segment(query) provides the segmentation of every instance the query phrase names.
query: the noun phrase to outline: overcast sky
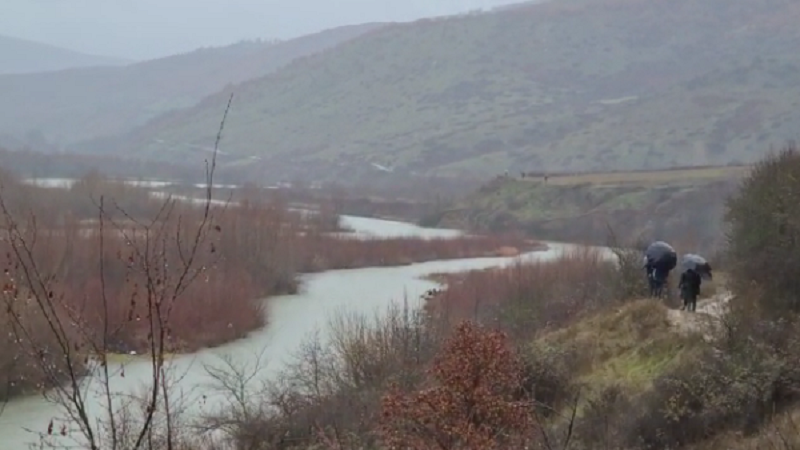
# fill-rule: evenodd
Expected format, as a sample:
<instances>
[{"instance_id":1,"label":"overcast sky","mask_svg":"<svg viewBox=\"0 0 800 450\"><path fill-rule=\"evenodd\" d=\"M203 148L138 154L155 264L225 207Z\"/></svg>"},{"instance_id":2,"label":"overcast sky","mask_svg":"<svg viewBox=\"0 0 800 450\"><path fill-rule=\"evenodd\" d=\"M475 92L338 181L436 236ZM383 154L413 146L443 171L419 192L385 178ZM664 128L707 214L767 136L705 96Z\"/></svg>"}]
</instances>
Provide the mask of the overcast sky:
<instances>
[{"instance_id":1,"label":"overcast sky","mask_svg":"<svg viewBox=\"0 0 800 450\"><path fill-rule=\"evenodd\" d=\"M406 21L426 17L456 13L478 8L518 2L520 0L0 0L3 5L0 17L0 34L8 35L52 44L89 53L140 60L188 51L204 46L226 45L243 39L264 38L290 38L342 25L378 21Z\"/></svg>"}]
</instances>

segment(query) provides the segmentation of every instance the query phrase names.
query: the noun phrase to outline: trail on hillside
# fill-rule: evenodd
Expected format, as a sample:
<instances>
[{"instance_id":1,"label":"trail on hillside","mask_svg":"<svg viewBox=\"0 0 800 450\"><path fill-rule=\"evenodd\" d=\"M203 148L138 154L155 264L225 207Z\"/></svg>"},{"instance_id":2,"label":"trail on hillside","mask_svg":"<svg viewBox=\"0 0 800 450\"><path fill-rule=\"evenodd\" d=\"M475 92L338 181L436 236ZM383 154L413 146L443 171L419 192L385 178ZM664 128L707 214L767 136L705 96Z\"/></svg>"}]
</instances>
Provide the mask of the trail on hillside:
<instances>
[{"instance_id":1,"label":"trail on hillside","mask_svg":"<svg viewBox=\"0 0 800 450\"><path fill-rule=\"evenodd\" d=\"M679 332L684 334L697 333L701 334L708 341L713 339L715 333L719 328L720 322L727 308L729 302L732 296L730 292L726 291L708 298L698 301L696 312L683 311L678 309L669 309L667 313L667 318L671 325Z\"/></svg>"}]
</instances>

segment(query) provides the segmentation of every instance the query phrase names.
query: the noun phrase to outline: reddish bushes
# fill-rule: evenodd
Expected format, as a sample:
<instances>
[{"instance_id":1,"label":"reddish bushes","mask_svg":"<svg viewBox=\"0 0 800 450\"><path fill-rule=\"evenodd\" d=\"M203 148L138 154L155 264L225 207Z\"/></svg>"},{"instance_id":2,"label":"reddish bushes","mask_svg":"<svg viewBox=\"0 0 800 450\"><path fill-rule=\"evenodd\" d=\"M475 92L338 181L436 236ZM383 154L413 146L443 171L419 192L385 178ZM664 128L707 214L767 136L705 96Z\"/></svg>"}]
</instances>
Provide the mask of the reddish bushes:
<instances>
[{"instance_id":1,"label":"reddish bushes","mask_svg":"<svg viewBox=\"0 0 800 450\"><path fill-rule=\"evenodd\" d=\"M105 231L80 229L75 222L67 222L60 229L38 231L31 228L21 232L22 243L33 252L22 268L14 257L6 270L25 289L34 290L41 280L51 302L63 306L71 321L81 325L83 337L94 346L109 351L147 351L157 331L164 327L169 341L164 344L172 351L191 349L232 339L262 324L260 308L253 300L270 289L256 281L254 268L247 266L247 260L235 258L221 262L217 236L210 235L206 246L199 248L190 265L188 252L193 238L192 228L201 226L196 210L186 208L146 231L114 228L111 221L104 222ZM170 321L154 325L153 310L156 306L162 309ZM15 254L8 241L2 241L5 253ZM33 276L25 273L34 267L37 273ZM268 276L263 282L271 282Z\"/></svg>"},{"instance_id":2,"label":"reddish bushes","mask_svg":"<svg viewBox=\"0 0 800 450\"><path fill-rule=\"evenodd\" d=\"M447 277L448 288L429 302L428 307L430 311L442 314L452 319L472 318L498 321L500 325L516 336L534 332L541 327L561 325L574 318L578 313L591 311L601 306L623 299L624 287L618 283L625 278L620 276L618 267L602 255L599 250L582 247L548 262L521 263L505 268L471 272Z\"/></svg>"},{"instance_id":3,"label":"reddish bushes","mask_svg":"<svg viewBox=\"0 0 800 450\"><path fill-rule=\"evenodd\" d=\"M76 339L90 346L81 348L80 353L148 351L161 343L171 352L191 350L236 339L264 323L259 298L297 291L296 273L333 269L394 265L438 259L496 255L502 249L528 250L535 244L509 238L412 239L367 240L341 239L325 233L336 225L333 214L305 215L291 211L280 200L268 202L248 194L239 204L212 207L210 219L205 217L201 206L153 199L147 191L117 183L91 173L68 190L42 188L21 184L8 174L0 174L3 182L2 198L6 207L5 225L14 225L18 245L31 250L31 255L17 254L11 240L0 241L0 250L9 256L6 281L12 283L16 292L6 300L14 303L22 292L31 292L58 306L58 316L79 331ZM42 334L42 346L47 347L47 328L30 325L30 329ZM199 229L203 242L189 258ZM36 273L26 274L26 268L34 268ZM164 315L156 321L154 311Z\"/></svg>"},{"instance_id":4,"label":"reddish bushes","mask_svg":"<svg viewBox=\"0 0 800 450\"><path fill-rule=\"evenodd\" d=\"M430 371L434 386L409 394L394 390L383 398L380 432L388 449L492 449L523 448L533 436L534 424L530 402L521 400L522 380L521 363L503 333L488 331L468 322L460 325L446 342Z\"/></svg>"}]
</instances>

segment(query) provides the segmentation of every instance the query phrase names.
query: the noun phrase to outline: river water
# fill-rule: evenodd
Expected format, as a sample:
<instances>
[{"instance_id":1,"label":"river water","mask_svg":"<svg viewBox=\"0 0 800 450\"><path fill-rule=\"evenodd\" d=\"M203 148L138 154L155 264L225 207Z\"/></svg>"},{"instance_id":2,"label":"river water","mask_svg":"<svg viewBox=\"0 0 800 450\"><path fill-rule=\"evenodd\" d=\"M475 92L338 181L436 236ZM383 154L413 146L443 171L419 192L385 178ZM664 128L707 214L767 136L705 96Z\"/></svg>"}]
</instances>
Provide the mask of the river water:
<instances>
[{"instance_id":1,"label":"river water","mask_svg":"<svg viewBox=\"0 0 800 450\"><path fill-rule=\"evenodd\" d=\"M213 394L213 390L208 387L212 380L204 368L205 364L220 364L222 354L239 364L252 365L259 354L267 364L258 375L267 379L280 370L305 338L315 331L324 332L331 315L345 310L372 315L384 311L393 302L407 301L412 305L418 305L423 292L436 286L433 282L421 279L425 275L436 272L447 273L505 265L513 262L515 258L477 258L470 259L428 262L399 267L389 267L331 271L302 277L303 289L298 295L271 298L265 307L269 322L265 328L252 333L249 337L223 346L173 358L169 363L170 369L177 378L174 387L176 393L185 399L193 415L218 406L222 398ZM33 396L10 402L0 416L0 447L12 449L26 448L24 444L38 439L25 428L43 432L53 418L62 417L58 407L39 396ZM410 224L383 220L344 216L341 222L361 235L375 237L419 236L424 237L452 237L460 234L456 230L426 229ZM152 374L149 360L132 358L124 363L124 378L118 376L112 379L113 390L122 393L134 393L145 387ZM568 244L551 243L549 250L521 255L521 259L550 260L572 246ZM89 410L99 414L101 406L100 398L90 398ZM199 401L205 395L206 401Z\"/></svg>"}]
</instances>

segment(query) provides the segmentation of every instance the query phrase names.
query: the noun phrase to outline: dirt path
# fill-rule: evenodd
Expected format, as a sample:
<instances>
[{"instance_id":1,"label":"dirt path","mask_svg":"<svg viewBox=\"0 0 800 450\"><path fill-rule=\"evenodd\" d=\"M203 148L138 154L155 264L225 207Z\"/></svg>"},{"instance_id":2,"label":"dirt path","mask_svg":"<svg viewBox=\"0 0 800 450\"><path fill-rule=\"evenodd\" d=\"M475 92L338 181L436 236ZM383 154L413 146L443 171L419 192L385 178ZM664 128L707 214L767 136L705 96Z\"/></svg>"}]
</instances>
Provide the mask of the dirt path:
<instances>
[{"instance_id":1,"label":"dirt path","mask_svg":"<svg viewBox=\"0 0 800 450\"><path fill-rule=\"evenodd\" d=\"M730 292L723 292L712 297L698 301L697 308L694 313L673 309L668 310L667 317L670 323L680 332L685 334L694 333L698 333L702 334L705 340L712 340L716 331L720 324L720 320L727 308L727 305L731 298Z\"/></svg>"}]
</instances>

